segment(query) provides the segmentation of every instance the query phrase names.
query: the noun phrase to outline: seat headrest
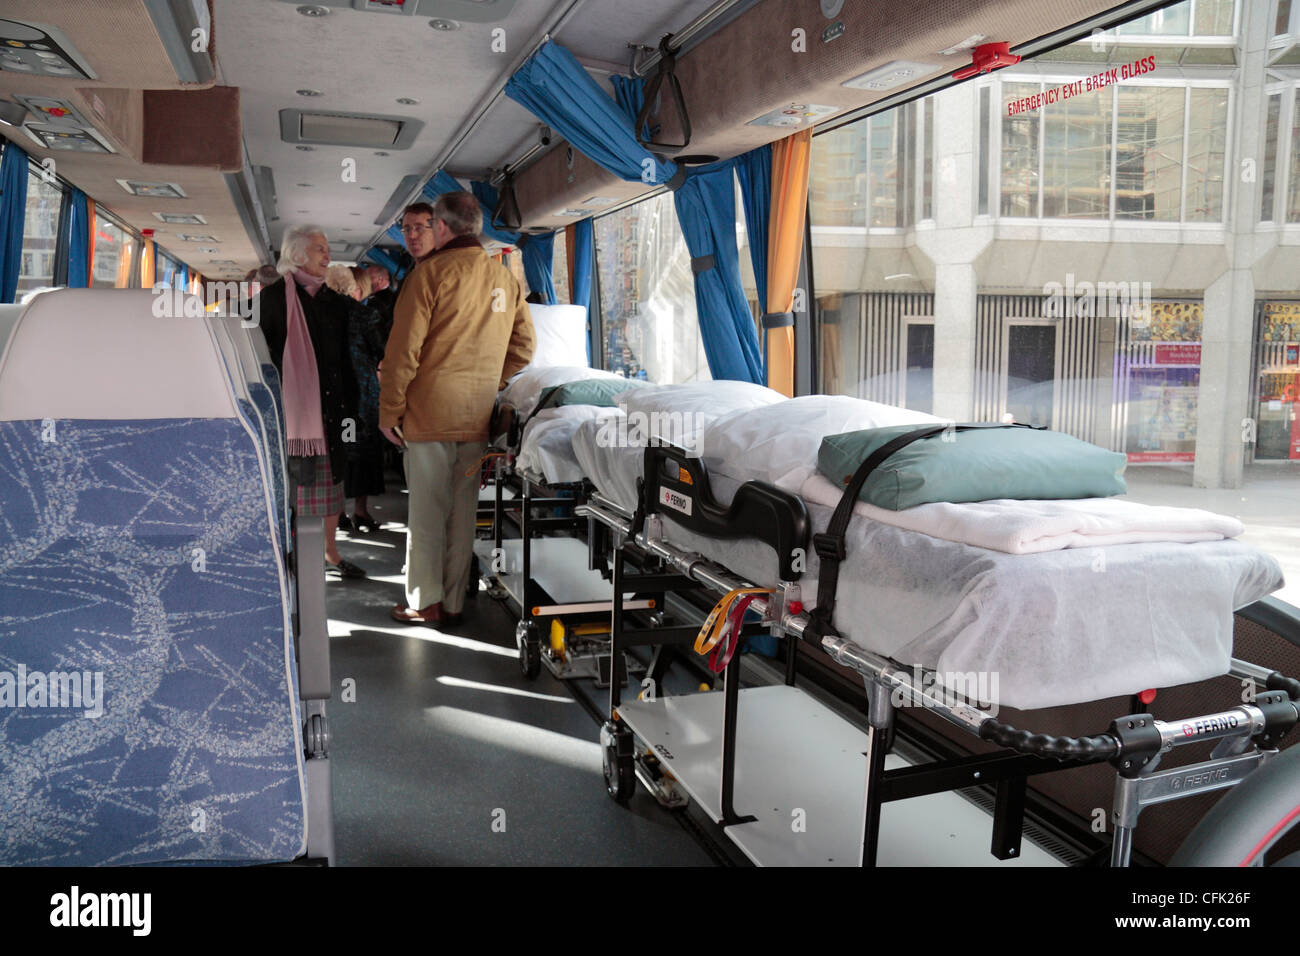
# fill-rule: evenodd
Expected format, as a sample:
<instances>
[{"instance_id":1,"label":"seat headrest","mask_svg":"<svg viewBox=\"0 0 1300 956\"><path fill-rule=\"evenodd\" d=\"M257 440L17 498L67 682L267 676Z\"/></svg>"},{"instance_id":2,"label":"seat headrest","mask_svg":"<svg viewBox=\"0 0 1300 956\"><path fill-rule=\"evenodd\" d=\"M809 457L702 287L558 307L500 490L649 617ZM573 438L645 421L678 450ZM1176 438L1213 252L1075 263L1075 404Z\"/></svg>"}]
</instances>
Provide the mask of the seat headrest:
<instances>
[{"instance_id":1,"label":"seat headrest","mask_svg":"<svg viewBox=\"0 0 1300 956\"><path fill-rule=\"evenodd\" d=\"M67 289L40 295L24 311L0 360L0 421L59 419L127 420L182 418L232 418L237 408L214 335L203 317L202 301L196 296L171 293L157 297L149 290ZM191 316L174 315L178 301Z\"/></svg>"}]
</instances>

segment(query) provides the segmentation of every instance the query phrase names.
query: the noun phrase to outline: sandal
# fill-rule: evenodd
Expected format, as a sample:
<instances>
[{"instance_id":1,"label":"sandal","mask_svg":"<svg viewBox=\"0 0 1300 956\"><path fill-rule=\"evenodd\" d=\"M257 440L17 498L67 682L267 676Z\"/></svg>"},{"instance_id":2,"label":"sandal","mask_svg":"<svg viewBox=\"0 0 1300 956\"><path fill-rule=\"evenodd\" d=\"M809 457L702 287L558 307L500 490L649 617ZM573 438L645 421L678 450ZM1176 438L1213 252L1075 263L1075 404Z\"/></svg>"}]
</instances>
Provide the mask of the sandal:
<instances>
[{"instance_id":1,"label":"sandal","mask_svg":"<svg viewBox=\"0 0 1300 956\"><path fill-rule=\"evenodd\" d=\"M345 559L341 559L337 564L331 563L326 559L325 566L326 573L335 573L344 579L353 579L364 578L368 575L365 570Z\"/></svg>"},{"instance_id":2,"label":"sandal","mask_svg":"<svg viewBox=\"0 0 1300 956\"><path fill-rule=\"evenodd\" d=\"M359 531L363 531L367 533L372 533L381 529L383 525L368 514L353 514L351 521L352 525Z\"/></svg>"}]
</instances>

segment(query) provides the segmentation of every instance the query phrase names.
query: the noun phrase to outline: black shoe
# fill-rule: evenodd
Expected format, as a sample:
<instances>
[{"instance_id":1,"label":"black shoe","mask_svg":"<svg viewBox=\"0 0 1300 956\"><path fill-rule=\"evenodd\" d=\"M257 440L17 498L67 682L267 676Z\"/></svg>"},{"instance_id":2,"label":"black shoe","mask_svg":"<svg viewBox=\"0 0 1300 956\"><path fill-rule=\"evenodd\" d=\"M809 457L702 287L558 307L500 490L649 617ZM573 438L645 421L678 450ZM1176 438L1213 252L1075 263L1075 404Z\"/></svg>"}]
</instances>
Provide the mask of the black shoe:
<instances>
[{"instance_id":1,"label":"black shoe","mask_svg":"<svg viewBox=\"0 0 1300 956\"><path fill-rule=\"evenodd\" d=\"M354 579L365 578L367 575L365 570L358 566L342 558L337 564L330 563L327 558L325 565L326 574L332 573L337 574L344 579Z\"/></svg>"},{"instance_id":2,"label":"black shoe","mask_svg":"<svg viewBox=\"0 0 1300 956\"><path fill-rule=\"evenodd\" d=\"M351 524L359 531L370 533L376 532L383 527L382 523L377 521L371 515L354 515L351 520Z\"/></svg>"},{"instance_id":3,"label":"black shoe","mask_svg":"<svg viewBox=\"0 0 1300 956\"><path fill-rule=\"evenodd\" d=\"M339 531L352 532L353 530L353 521L345 514L341 514L339 517L337 526Z\"/></svg>"}]
</instances>

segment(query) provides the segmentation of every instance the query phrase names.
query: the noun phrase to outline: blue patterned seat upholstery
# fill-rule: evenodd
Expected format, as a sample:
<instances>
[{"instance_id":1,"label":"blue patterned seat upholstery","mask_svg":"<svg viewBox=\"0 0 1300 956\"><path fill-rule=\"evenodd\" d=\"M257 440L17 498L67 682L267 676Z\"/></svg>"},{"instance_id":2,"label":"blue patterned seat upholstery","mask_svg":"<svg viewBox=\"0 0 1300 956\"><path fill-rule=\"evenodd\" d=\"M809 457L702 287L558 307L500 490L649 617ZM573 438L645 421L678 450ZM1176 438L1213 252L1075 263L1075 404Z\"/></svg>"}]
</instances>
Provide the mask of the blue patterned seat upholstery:
<instances>
[{"instance_id":1,"label":"blue patterned seat upholstery","mask_svg":"<svg viewBox=\"0 0 1300 956\"><path fill-rule=\"evenodd\" d=\"M239 409L212 330L204 320L153 317L149 291L70 290L40 296L20 319L0 372L0 833L0 864L72 865L284 861L303 855L306 843L304 766L286 578L277 543L275 506L257 435Z\"/></svg>"}]
</instances>

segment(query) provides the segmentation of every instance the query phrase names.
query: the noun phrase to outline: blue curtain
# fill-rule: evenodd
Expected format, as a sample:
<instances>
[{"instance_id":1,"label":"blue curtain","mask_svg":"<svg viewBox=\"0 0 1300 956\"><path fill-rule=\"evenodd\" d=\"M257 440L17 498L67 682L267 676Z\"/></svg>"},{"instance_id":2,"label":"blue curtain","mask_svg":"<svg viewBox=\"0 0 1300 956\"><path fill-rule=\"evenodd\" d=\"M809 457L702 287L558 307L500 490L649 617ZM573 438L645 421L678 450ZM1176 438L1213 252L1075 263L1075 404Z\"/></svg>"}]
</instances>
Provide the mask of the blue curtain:
<instances>
[{"instance_id":1,"label":"blue curtain","mask_svg":"<svg viewBox=\"0 0 1300 956\"><path fill-rule=\"evenodd\" d=\"M756 281L758 299L762 313L767 314L767 272L768 230L770 214L771 182L771 147L769 143L736 158L736 172L739 182L745 214L751 260Z\"/></svg>"},{"instance_id":2,"label":"blue curtain","mask_svg":"<svg viewBox=\"0 0 1300 956\"><path fill-rule=\"evenodd\" d=\"M557 300L552 276L555 232L543 235L527 235L521 245L522 262L527 282L531 290L541 294L545 304L556 304Z\"/></svg>"},{"instance_id":3,"label":"blue curtain","mask_svg":"<svg viewBox=\"0 0 1300 956\"><path fill-rule=\"evenodd\" d=\"M395 278L400 277L401 269L397 262L384 251L378 248L372 248L365 253L365 257L376 264L381 266L389 271Z\"/></svg>"},{"instance_id":4,"label":"blue curtain","mask_svg":"<svg viewBox=\"0 0 1300 956\"><path fill-rule=\"evenodd\" d=\"M751 262L756 281L756 289L762 316L767 314L767 295L768 233L771 192L771 145L766 144L736 158L736 170L744 207ZM761 337L761 348L765 369L767 362L767 335Z\"/></svg>"},{"instance_id":5,"label":"blue curtain","mask_svg":"<svg viewBox=\"0 0 1300 956\"><path fill-rule=\"evenodd\" d=\"M592 340L598 333L592 314L592 286L595 269L594 240L594 221L589 217L576 223L574 227L574 261L572 265L572 287L570 291L571 302L587 309L588 323L588 363L593 357Z\"/></svg>"},{"instance_id":6,"label":"blue curtain","mask_svg":"<svg viewBox=\"0 0 1300 956\"><path fill-rule=\"evenodd\" d=\"M0 302L11 303L15 301L20 270L26 207L28 176L28 156L22 149L6 141L0 161Z\"/></svg>"},{"instance_id":7,"label":"blue curtain","mask_svg":"<svg viewBox=\"0 0 1300 956\"><path fill-rule=\"evenodd\" d=\"M189 280L189 271L187 265L181 264L177 272L177 283L176 288L183 290L187 288Z\"/></svg>"},{"instance_id":8,"label":"blue curtain","mask_svg":"<svg viewBox=\"0 0 1300 956\"><path fill-rule=\"evenodd\" d=\"M87 195L77 187L71 187L66 230L61 223L61 243L66 236L68 263L67 285L72 288L85 288L89 286L89 261L90 251L89 212Z\"/></svg>"},{"instance_id":9,"label":"blue curtain","mask_svg":"<svg viewBox=\"0 0 1300 956\"><path fill-rule=\"evenodd\" d=\"M507 95L525 107L597 164L625 180L663 184L676 173L676 164L660 161L637 142L633 132L634 110L630 115L621 101L626 94L620 91L620 102L606 93L566 49L553 41L547 41L507 82L505 89Z\"/></svg>"},{"instance_id":10,"label":"blue curtain","mask_svg":"<svg viewBox=\"0 0 1300 956\"><path fill-rule=\"evenodd\" d=\"M765 383L766 377L754 321L741 284L736 229L734 170L737 161L732 159L691 169L681 187L674 194L674 203L695 273L695 297L703 345L713 378Z\"/></svg>"},{"instance_id":11,"label":"blue curtain","mask_svg":"<svg viewBox=\"0 0 1300 956\"><path fill-rule=\"evenodd\" d=\"M479 181L471 181L471 190L479 201L483 214L483 235L507 245L517 245L520 238L520 233L500 228L492 224L493 211L496 207L499 199L498 191L488 183Z\"/></svg>"}]
</instances>

